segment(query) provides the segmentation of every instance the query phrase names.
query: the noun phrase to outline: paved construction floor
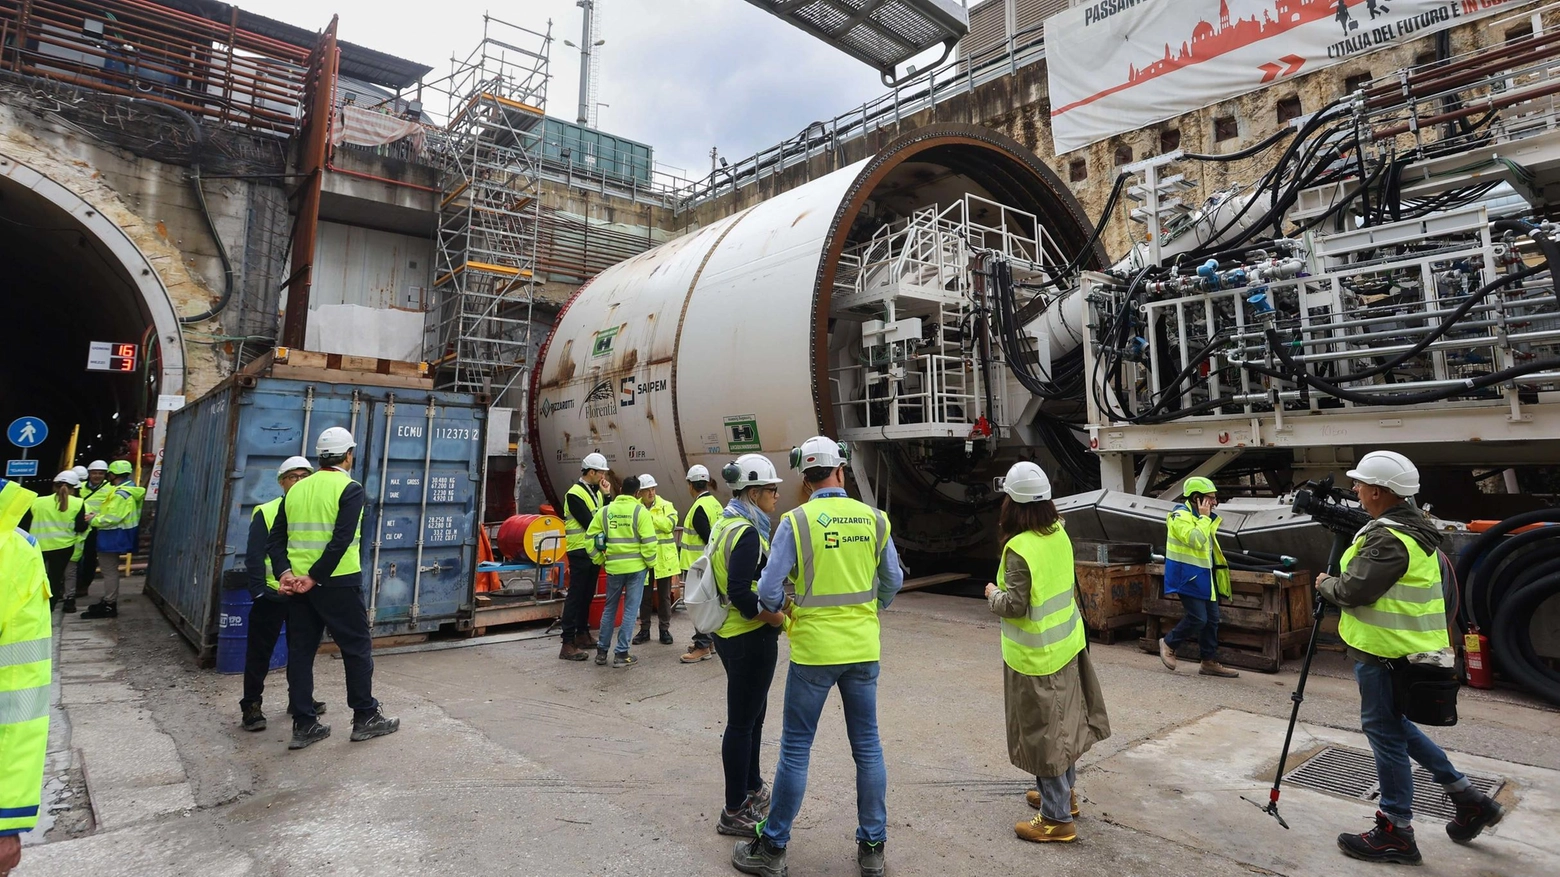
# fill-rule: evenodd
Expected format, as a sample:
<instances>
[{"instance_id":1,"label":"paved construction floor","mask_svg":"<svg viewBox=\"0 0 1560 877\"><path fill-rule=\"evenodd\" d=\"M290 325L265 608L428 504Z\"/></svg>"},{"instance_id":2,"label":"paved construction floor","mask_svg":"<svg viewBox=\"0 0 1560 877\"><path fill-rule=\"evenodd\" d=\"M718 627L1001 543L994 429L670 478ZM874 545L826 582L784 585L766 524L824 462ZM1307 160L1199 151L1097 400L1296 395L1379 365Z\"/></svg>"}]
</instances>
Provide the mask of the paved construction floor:
<instances>
[{"instance_id":1,"label":"paved construction floor","mask_svg":"<svg viewBox=\"0 0 1560 877\"><path fill-rule=\"evenodd\" d=\"M404 724L396 736L352 745L339 660L319 658L317 695L329 703L336 736L299 753L286 752L285 679L270 676L270 729L250 735L237 726L240 679L197 669L187 646L142 597L131 595L116 621L64 620L59 639L59 696L46 785L55 813L29 838L19 875L313 875L317 874L714 875L729 873L730 841L712 830L722 794L718 750L724 715L724 677L718 661L679 665L691 627L681 615L673 621L679 644L638 646L641 665L624 670L557 661L555 637L383 656L376 659L376 694ZM880 716L889 773L889 872L898 875L1046 873L1219 877L1250 874L1355 875L1379 870L1341 857L1333 843L1337 832L1368 829L1372 805L1295 787L1283 793L1288 832L1239 796L1264 800L1282 738L1297 668L1221 681L1168 671L1133 645L1093 647L1115 735L1084 758L1079 783L1084 808L1075 845L1039 847L1014 839L1012 825L1032 814L1021 797L1031 781L1006 761L997 627L978 600L907 593L885 614ZM1560 874L1560 713L1508 693L1464 692L1459 726L1430 731L1467 770L1504 777L1511 816L1472 847L1453 846L1433 819L1418 822L1427 875L1531 876ZM854 776L837 699L826 709L790 857L791 875L854 875ZM1357 729L1357 693L1341 656L1323 654L1311 679L1295 749L1304 755L1325 745L1364 747ZM784 682L783 662L771 694L765 770L773 771Z\"/></svg>"}]
</instances>

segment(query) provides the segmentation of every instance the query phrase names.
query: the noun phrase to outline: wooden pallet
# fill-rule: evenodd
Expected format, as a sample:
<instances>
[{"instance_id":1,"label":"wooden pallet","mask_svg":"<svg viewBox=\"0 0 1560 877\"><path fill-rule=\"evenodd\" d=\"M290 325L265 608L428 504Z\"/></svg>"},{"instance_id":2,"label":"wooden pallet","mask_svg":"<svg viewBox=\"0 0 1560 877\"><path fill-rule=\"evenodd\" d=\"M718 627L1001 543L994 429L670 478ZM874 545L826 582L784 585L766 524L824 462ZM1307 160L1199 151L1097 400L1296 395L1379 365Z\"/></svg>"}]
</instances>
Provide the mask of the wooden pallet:
<instances>
[{"instance_id":1,"label":"wooden pallet","mask_svg":"<svg viewBox=\"0 0 1560 877\"><path fill-rule=\"evenodd\" d=\"M241 373L256 377L264 376L345 384L361 384L422 390L432 390L432 382L427 363L402 361L315 352L283 347L277 347L257 358L245 367Z\"/></svg>"},{"instance_id":2,"label":"wooden pallet","mask_svg":"<svg viewBox=\"0 0 1560 877\"><path fill-rule=\"evenodd\" d=\"M1271 574L1231 570L1232 598L1220 601L1219 637L1222 661L1233 666L1265 672L1278 672L1284 659L1300 657L1309 638L1313 595L1310 573L1296 570L1288 581L1280 579ZM1149 567L1149 589L1142 608L1147 617L1144 636L1140 643L1144 651L1157 653L1159 639L1171 630L1184 614L1178 597L1163 595L1163 564ZM1187 643L1177 650L1178 657L1197 658L1196 643Z\"/></svg>"},{"instance_id":3,"label":"wooden pallet","mask_svg":"<svg viewBox=\"0 0 1560 877\"><path fill-rule=\"evenodd\" d=\"M1132 613L1112 617L1104 628L1086 626L1088 637L1092 642L1104 644L1113 644L1141 636L1149 617L1143 613Z\"/></svg>"},{"instance_id":4,"label":"wooden pallet","mask_svg":"<svg viewBox=\"0 0 1560 877\"><path fill-rule=\"evenodd\" d=\"M1093 641L1108 644L1121 641L1144 624L1143 604L1149 584L1149 566L1145 563L1103 563L1092 560L1075 560L1075 577L1080 610ZM1085 556L1105 556L1107 551L1099 551ZM1142 553L1146 557L1146 544Z\"/></svg>"}]
</instances>

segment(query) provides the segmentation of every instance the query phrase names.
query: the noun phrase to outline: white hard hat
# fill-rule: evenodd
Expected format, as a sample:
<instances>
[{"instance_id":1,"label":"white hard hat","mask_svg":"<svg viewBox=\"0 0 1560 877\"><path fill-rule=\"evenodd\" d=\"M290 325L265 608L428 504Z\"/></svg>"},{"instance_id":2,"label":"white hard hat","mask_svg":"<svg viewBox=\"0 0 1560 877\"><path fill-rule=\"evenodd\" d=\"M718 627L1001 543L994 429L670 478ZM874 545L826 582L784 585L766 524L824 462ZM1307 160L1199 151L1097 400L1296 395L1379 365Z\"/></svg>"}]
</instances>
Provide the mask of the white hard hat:
<instances>
[{"instance_id":1,"label":"white hard hat","mask_svg":"<svg viewBox=\"0 0 1560 877\"><path fill-rule=\"evenodd\" d=\"M88 475L88 471L86 467L77 465L71 469L77 476L79 480L85 480Z\"/></svg>"},{"instance_id":2,"label":"white hard hat","mask_svg":"<svg viewBox=\"0 0 1560 877\"><path fill-rule=\"evenodd\" d=\"M690 482L708 482L711 478L708 470L703 464L696 464L691 466L687 473L686 480Z\"/></svg>"},{"instance_id":3,"label":"white hard hat","mask_svg":"<svg viewBox=\"0 0 1560 877\"><path fill-rule=\"evenodd\" d=\"M583 459L581 465L582 470L610 471L610 467L604 455L600 453L589 453Z\"/></svg>"},{"instance_id":4,"label":"white hard hat","mask_svg":"<svg viewBox=\"0 0 1560 877\"><path fill-rule=\"evenodd\" d=\"M722 470L723 479L734 489L738 491L748 487L777 485L783 482L771 460L762 454L746 454L727 464Z\"/></svg>"},{"instance_id":5,"label":"white hard hat","mask_svg":"<svg viewBox=\"0 0 1560 877\"><path fill-rule=\"evenodd\" d=\"M53 480L56 483L64 483L75 488L80 485L81 479L74 470L64 470L55 476Z\"/></svg>"},{"instance_id":6,"label":"white hard hat","mask_svg":"<svg viewBox=\"0 0 1560 877\"><path fill-rule=\"evenodd\" d=\"M315 446L316 454L323 456L336 457L342 457L355 448L356 444L354 438L347 429L340 427L330 427L321 432Z\"/></svg>"},{"instance_id":7,"label":"white hard hat","mask_svg":"<svg viewBox=\"0 0 1560 877\"><path fill-rule=\"evenodd\" d=\"M835 468L847 461L847 451L843 445L831 438L824 436L816 436L805 441L791 452L791 468L799 470L814 468Z\"/></svg>"},{"instance_id":8,"label":"white hard hat","mask_svg":"<svg viewBox=\"0 0 1560 877\"><path fill-rule=\"evenodd\" d=\"M108 468L109 468L107 462L103 460L94 460L86 467L88 472L95 471L100 471L107 472Z\"/></svg>"},{"instance_id":9,"label":"white hard hat","mask_svg":"<svg viewBox=\"0 0 1560 877\"><path fill-rule=\"evenodd\" d=\"M312 472L314 468L307 458L300 456L293 456L284 461L280 466L277 473L278 479L290 472L299 469L303 469Z\"/></svg>"},{"instance_id":10,"label":"white hard hat","mask_svg":"<svg viewBox=\"0 0 1560 877\"><path fill-rule=\"evenodd\" d=\"M1373 451L1362 457L1356 467L1346 473L1349 478L1361 483L1384 487L1399 497L1407 498L1416 495L1420 488L1419 472L1413 463L1404 455L1391 451Z\"/></svg>"},{"instance_id":11,"label":"white hard hat","mask_svg":"<svg viewBox=\"0 0 1560 877\"><path fill-rule=\"evenodd\" d=\"M652 475L648 474L642 474L639 478L639 489L641 490L653 488L657 488L659 485Z\"/></svg>"},{"instance_id":12,"label":"white hard hat","mask_svg":"<svg viewBox=\"0 0 1560 877\"><path fill-rule=\"evenodd\" d=\"M1041 467L1034 462L1020 461L1011 466L999 488L1015 502L1022 503L1051 499L1052 487L1048 477Z\"/></svg>"}]
</instances>

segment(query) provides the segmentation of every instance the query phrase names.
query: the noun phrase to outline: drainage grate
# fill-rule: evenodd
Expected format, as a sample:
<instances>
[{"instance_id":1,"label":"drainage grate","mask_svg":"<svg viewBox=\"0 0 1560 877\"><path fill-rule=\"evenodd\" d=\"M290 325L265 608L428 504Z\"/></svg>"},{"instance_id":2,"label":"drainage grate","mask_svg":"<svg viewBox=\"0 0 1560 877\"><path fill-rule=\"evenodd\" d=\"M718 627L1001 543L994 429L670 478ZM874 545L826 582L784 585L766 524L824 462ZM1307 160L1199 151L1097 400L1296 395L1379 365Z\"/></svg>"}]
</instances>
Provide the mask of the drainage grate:
<instances>
[{"instance_id":1,"label":"drainage grate","mask_svg":"<svg viewBox=\"0 0 1560 877\"><path fill-rule=\"evenodd\" d=\"M1284 783L1357 800L1376 801L1380 797L1373 756L1370 752L1341 747L1327 747L1285 776ZM1414 793L1413 813L1451 819L1455 814L1455 806L1427 771L1416 765L1413 770ZM1475 789L1491 796L1496 795L1505 783L1501 778L1466 774Z\"/></svg>"}]
</instances>

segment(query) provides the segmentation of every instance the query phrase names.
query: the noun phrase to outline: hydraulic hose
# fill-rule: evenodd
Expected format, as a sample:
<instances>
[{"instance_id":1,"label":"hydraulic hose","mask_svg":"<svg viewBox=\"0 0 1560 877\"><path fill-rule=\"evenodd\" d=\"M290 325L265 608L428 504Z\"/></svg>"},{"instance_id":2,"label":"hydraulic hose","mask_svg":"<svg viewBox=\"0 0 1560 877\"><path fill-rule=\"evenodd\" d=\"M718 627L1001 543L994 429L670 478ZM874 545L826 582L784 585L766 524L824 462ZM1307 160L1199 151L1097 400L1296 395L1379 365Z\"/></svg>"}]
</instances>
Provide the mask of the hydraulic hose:
<instances>
[{"instance_id":1,"label":"hydraulic hose","mask_svg":"<svg viewBox=\"0 0 1560 877\"><path fill-rule=\"evenodd\" d=\"M179 108L140 99L132 99L132 103L177 116L190 127L194 140L191 148L192 188L204 220L212 236L219 259L223 267L224 277L223 289L217 302L205 312L195 316L179 317L179 323L186 324L203 322L220 314L231 301L235 288L235 271L224 241L218 230L205 195L201 173L201 155L206 141L203 126L189 113Z\"/></svg>"},{"instance_id":2,"label":"hydraulic hose","mask_svg":"<svg viewBox=\"0 0 1560 877\"><path fill-rule=\"evenodd\" d=\"M1230 162L1252 157L1267 149L1295 133L1296 129L1292 127L1287 127L1251 146L1233 153L1225 154L1211 154L1183 153L1183 159L1208 162Z\"/></svg>"}]
</instances>

